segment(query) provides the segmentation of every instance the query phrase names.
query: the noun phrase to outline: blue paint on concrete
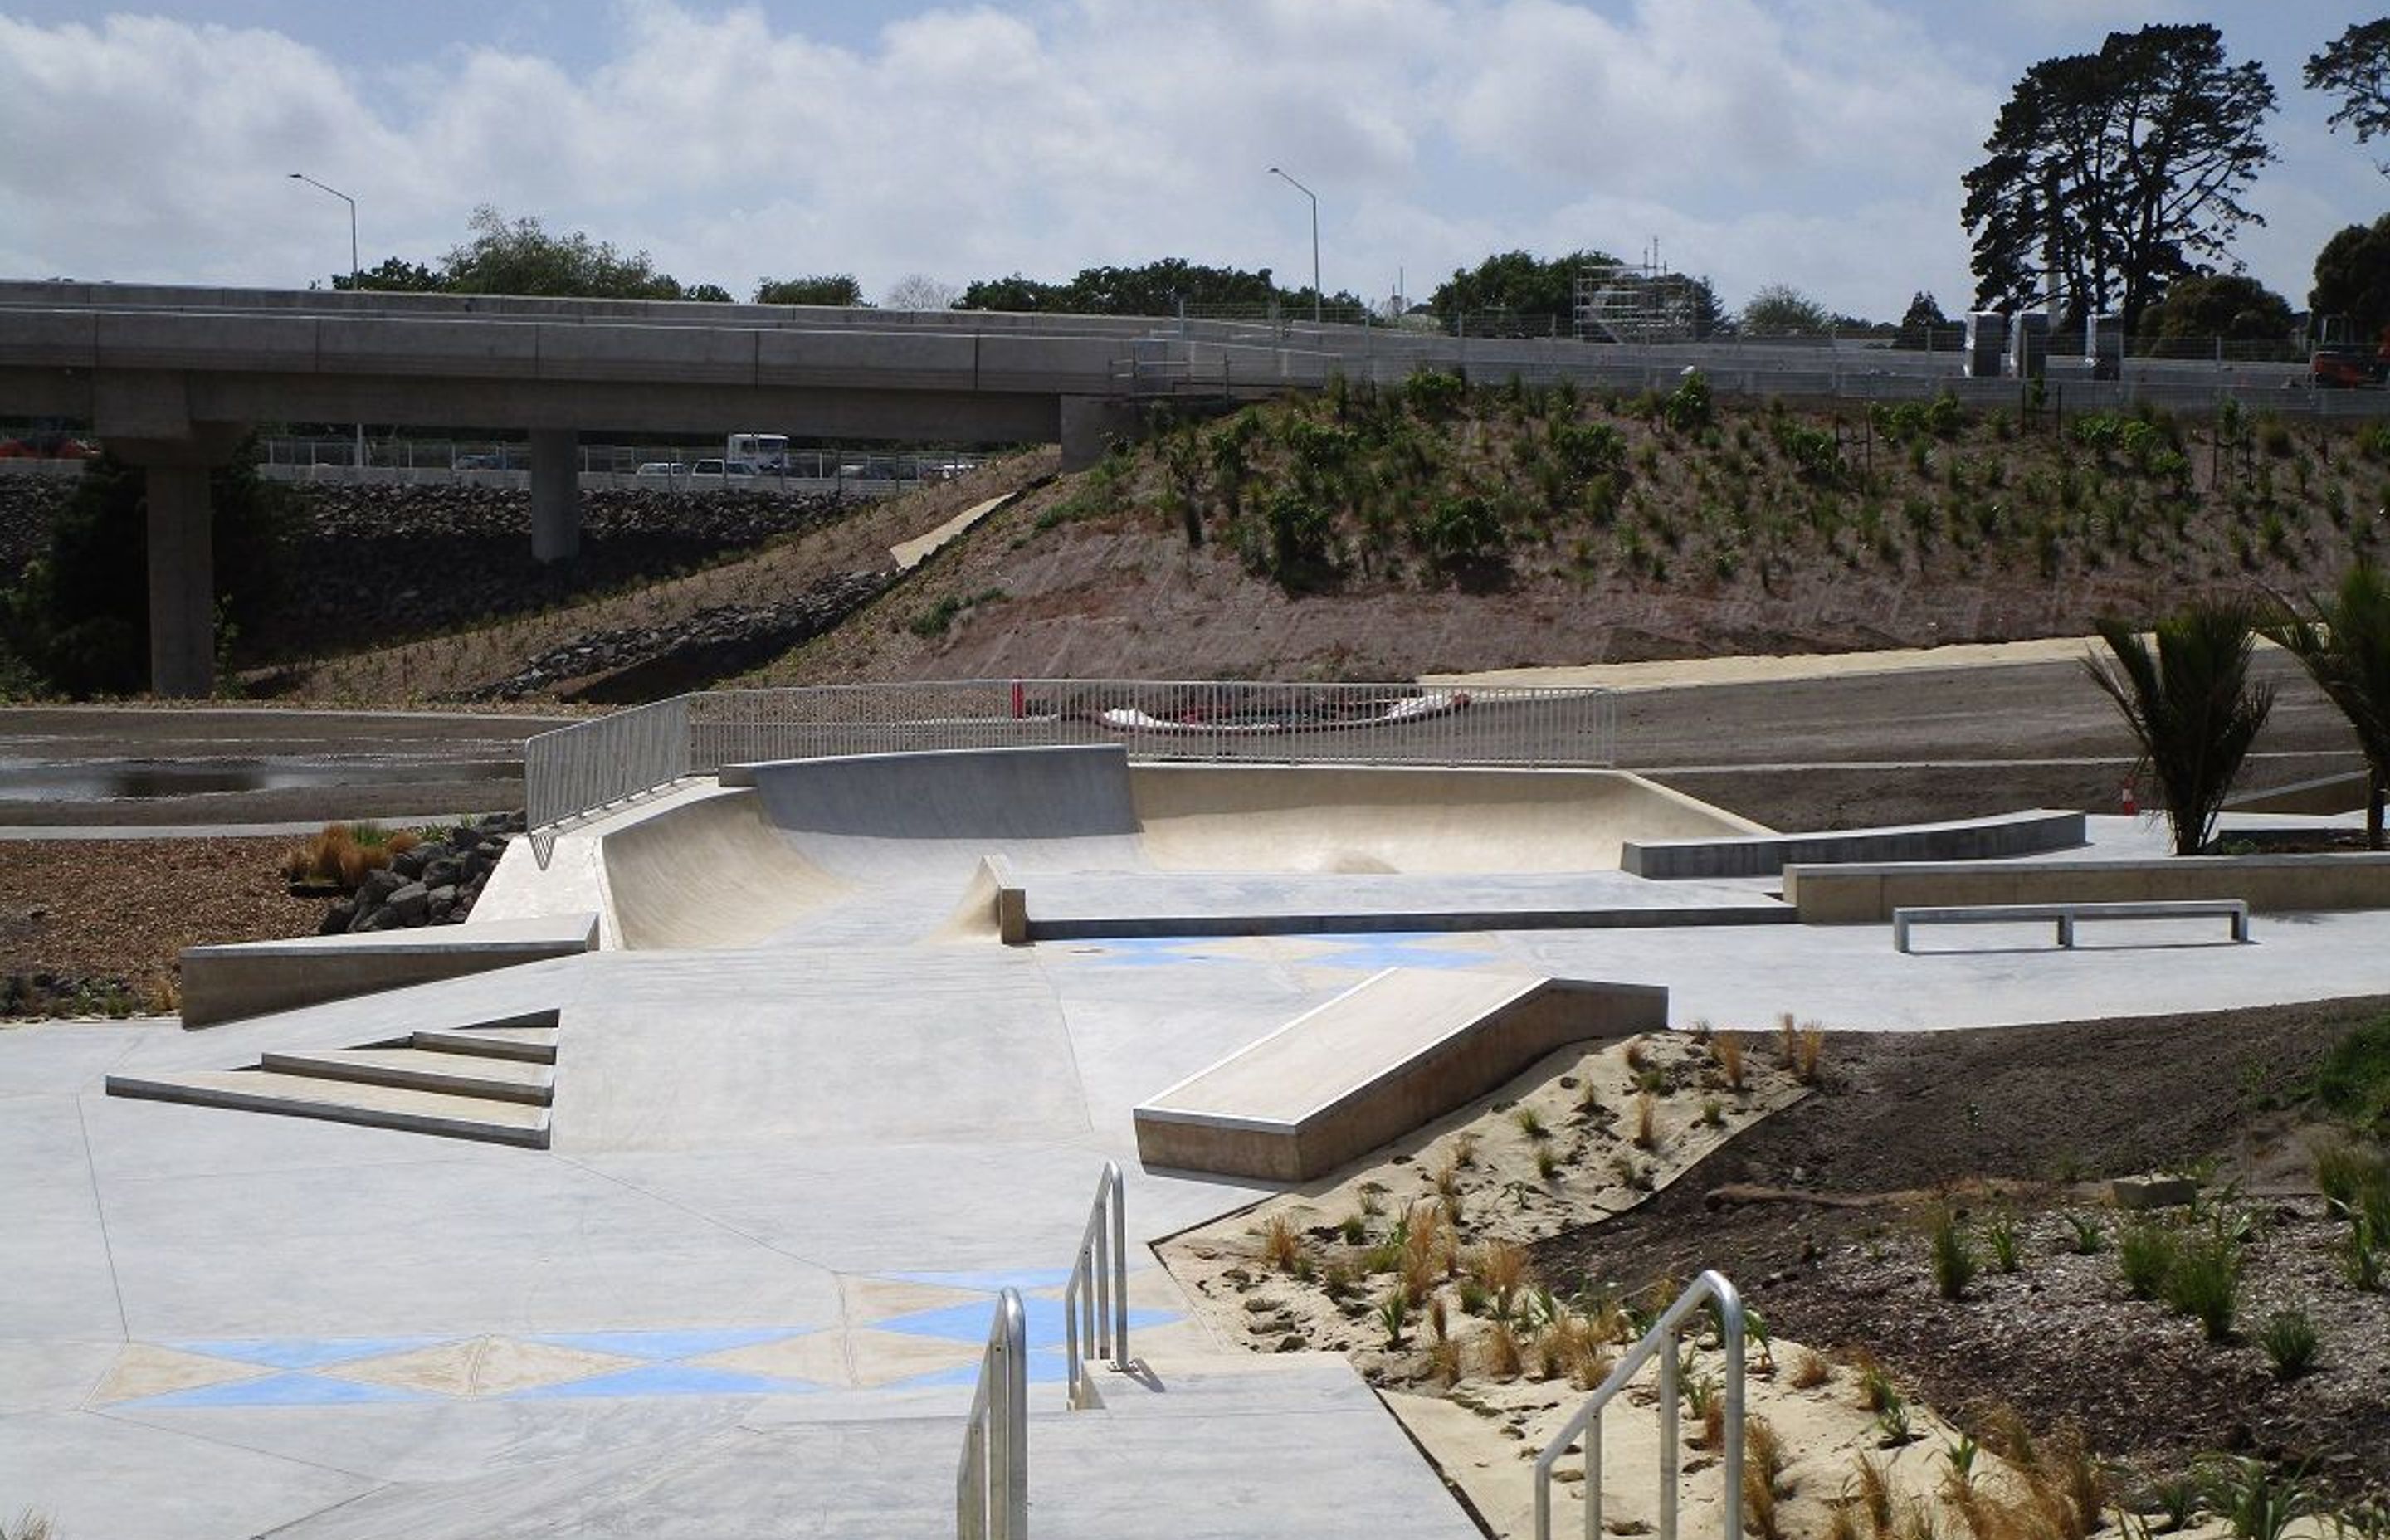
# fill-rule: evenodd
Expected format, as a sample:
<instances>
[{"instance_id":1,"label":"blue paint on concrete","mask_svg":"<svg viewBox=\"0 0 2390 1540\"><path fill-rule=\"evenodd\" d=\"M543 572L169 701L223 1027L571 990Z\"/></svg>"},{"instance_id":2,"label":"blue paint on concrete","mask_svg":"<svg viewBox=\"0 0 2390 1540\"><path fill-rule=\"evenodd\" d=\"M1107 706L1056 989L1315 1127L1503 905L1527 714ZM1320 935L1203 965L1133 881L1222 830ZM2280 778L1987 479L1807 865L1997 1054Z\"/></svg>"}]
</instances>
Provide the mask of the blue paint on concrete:
<instances>
[{"instance_id":1,"label":"blue paint on concrete","mask_svg":"<svg viewBox=\"0 0 2390 1540\"><path fill-rule=\"evenodd\" d=\"M501 1399L539 1400L720 1394L794 1394L813 1392L822 1388L809 1382L692 1365L665 1363L518 1392Z\"/></svg>"}]
</instances>

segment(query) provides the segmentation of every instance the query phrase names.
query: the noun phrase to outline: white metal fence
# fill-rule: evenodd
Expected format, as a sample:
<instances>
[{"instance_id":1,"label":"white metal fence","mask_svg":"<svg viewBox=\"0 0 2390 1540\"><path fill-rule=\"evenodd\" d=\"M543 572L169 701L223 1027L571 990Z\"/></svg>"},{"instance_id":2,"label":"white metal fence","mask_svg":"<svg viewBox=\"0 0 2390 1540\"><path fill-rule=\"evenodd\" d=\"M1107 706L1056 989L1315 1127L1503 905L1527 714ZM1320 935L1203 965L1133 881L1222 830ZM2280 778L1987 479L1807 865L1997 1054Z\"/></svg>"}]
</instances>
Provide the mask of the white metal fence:
<instances>
[{"instance_id":1,"label":"white metal fence","mask_svg":"<svg viewBox=\"0 0 2390 1540\"><path fill-rule=\"evenodd\" d=\"M1312 684L1271 682L1022 679L718 691L682 696L533 737L526 747L528 820L536 830L722 765L756 761L964 749L1118 743L1142 761L1236 761L1433 765L1595 766L1614 761L1614 699L1594 688L1445 688L1408 684Z\"/></svg>"}]
</instances>

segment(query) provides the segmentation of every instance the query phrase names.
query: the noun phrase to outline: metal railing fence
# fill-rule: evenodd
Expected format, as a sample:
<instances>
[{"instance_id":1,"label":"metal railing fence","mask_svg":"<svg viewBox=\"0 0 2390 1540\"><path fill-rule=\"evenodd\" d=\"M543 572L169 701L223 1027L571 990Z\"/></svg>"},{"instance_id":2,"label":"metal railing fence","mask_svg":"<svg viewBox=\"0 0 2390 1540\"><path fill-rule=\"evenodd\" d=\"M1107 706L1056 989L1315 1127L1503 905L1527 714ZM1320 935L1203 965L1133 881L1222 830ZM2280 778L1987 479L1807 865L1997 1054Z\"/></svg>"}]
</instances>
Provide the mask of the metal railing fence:
<instances>
[{"instance_id":1,"label":"metal railing fence","mask_svg":"<svg viewBox=\"0 0 2390 1540\"><path fill-rule=\"evenodd\" d=\"M690 773L689 705L694 697L684 695L535 735L525 744L526 821L535 830L667 785Z\"/></svg>"},{"instance_id":2,"label":"metal railing fence","mask_svg":"<svg viewBox=\"0 0 2390 1540\"><path fill-rule=\"evenodd\" d=\"M790 759L990 748L1121 744L1133 760L1436 766L1591 767L1614 763L1615 699L1603 689L1505 687L1452 689L1407 683L1352 684L1103 679L1021 679L728 690L682 696L536 736L525 747L527 816L534 832L551 826L726 764Z\"/></svg>"},{"instance_id":3,"label":"metal railing fence","mask_svg":"<svg viewBox=\"0 0 2390 1540\"><path fill-rule=\"evenodd\" d=\"M1656 1398L1659 1418L1660 1495L1657 1540L1676 1540L1678 1499L1678 1335L1687 1318L1706 1306L1715 1304L1725 1355L1722 1535L1728 1540L1741 1540L1745 1316L1737 1290L1720 1273L1705 1270L1663 1314L1548 1444L1534 1466L1534 1533L1536 1540L1552 1540L1551 1495L1554 1467L1572 1444L1583 1437L1584 1540L1599 1540L1602 1534L1602 1412L1656 1355L1659 1365Z\"/></svg>"},{"instance_id":4,"label":"metal railing fence","mask_svg":"<svg viewBox=\"0 0 2390 1540\"><path fill-rule=\"evenodd\" d=\"M1106 1161L1064 1291L1069 1400L1073 1408L1085 1408L1092 1400L1086 1365L1086 1357L1104 1356L1115 1371L1126 1372L1129 1367L1126 1241L1124 1179L1117 1162Z\"/></svg>"},{"instance_id":5,"label":"metal railing fence","mask_svg":"<svg viewBox=\"0 0 2390 1540\"><path fill-rule=\"evenodd\" d=\"M1024 1307L1017 1290L1003 1290L990 1328L967 1426L957 1484L957 1540L1022 1540L1027 1532L1027 1340Z\"/></svg>"},{"instance_id":6,"label":"metal railing fence","mask_svg":"<svg viewBox=\"0 0 2390 1540\"><path fill-rule=\"evenodd\" d=\"M1601 689L1536 687L1445 688L1407 683L1307 683L1106 679L1021 679L711 692L691 699L689 771L700 773L747 761L995 747L1119 743L1134 760L1455 765L1589 766L1612 764L1614 752L1614 701Z\"/></svg>"}]
</instances>

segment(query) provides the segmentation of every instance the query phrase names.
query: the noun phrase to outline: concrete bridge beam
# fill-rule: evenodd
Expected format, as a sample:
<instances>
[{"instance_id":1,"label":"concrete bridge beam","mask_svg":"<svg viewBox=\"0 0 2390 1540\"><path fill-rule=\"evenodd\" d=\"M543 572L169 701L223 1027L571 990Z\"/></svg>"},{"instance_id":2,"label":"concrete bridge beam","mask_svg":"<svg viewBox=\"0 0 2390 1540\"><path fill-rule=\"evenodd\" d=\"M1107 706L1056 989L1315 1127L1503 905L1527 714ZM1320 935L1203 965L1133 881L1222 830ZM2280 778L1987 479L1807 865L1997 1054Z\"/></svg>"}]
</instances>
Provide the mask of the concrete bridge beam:
<instances>
[{"instance_id":1,"label":"concrete bridge beam","mask_svg":"<svg viewBox=\"0 0 2390 1540\"><path fill-rule=\"evenodd\" d=\"M576 433L570 430L540 429L529 433L531 458L530 481L533 555L537 562L547 563L572 559L579 554L581 532Z\"/></svg>"}]
</instances>

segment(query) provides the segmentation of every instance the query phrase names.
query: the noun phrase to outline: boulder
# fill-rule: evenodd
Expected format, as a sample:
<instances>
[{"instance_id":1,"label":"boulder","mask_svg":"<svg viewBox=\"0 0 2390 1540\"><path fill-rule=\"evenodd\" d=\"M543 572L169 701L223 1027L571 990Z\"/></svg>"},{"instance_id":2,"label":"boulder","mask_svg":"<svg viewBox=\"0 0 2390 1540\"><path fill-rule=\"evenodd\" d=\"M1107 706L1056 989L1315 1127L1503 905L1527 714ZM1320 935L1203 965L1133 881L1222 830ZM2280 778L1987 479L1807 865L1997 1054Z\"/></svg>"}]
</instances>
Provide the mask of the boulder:
<instances>
[{"instance_id":1,"label":"boulder","mask_svg":"<svg viewBox=\"0 0 2390 1540\"><path fill-rule=\"evenodd\" d=\"M390 869L382 868L368 872L357 890L356 901L361 910L369 910L386 902L390 894L406 885L408 879Z\"/></svg>"},{"instance_id":2,"label":"boulder","mask_svg":"<svg viewBox=\"0 0 2390 1540\"><path fill-rule=\"evenodd\" d=\"M453 888L465 876L465 865L452 856L443 855L427 863L422 868L419 879L427 889L435 891L443 887Z\"/></svg>"},{"instance_id":3,"label":"boulder","mask_svg":"<svg viewBox=\"0 0 2390 1540\"><path fill-rule=\"evenodd\" d=\"M387 912L396 917L396 923L405 926L415 926L424 923L428 908L429 892L424 885L418 881L405 884L389 896Z\"/></svg>"},{"instance_id":4,"label":"boulder","mask_svg":"<svg viewBox=\"0 0 2390 1540\"><path fill-rule=\"evenodd\" d=\"M353 899L342 898L328 905L319 928L318 934L328 935L346 933L356 917L357 905Z\"/></svg>"}]
</instances>

